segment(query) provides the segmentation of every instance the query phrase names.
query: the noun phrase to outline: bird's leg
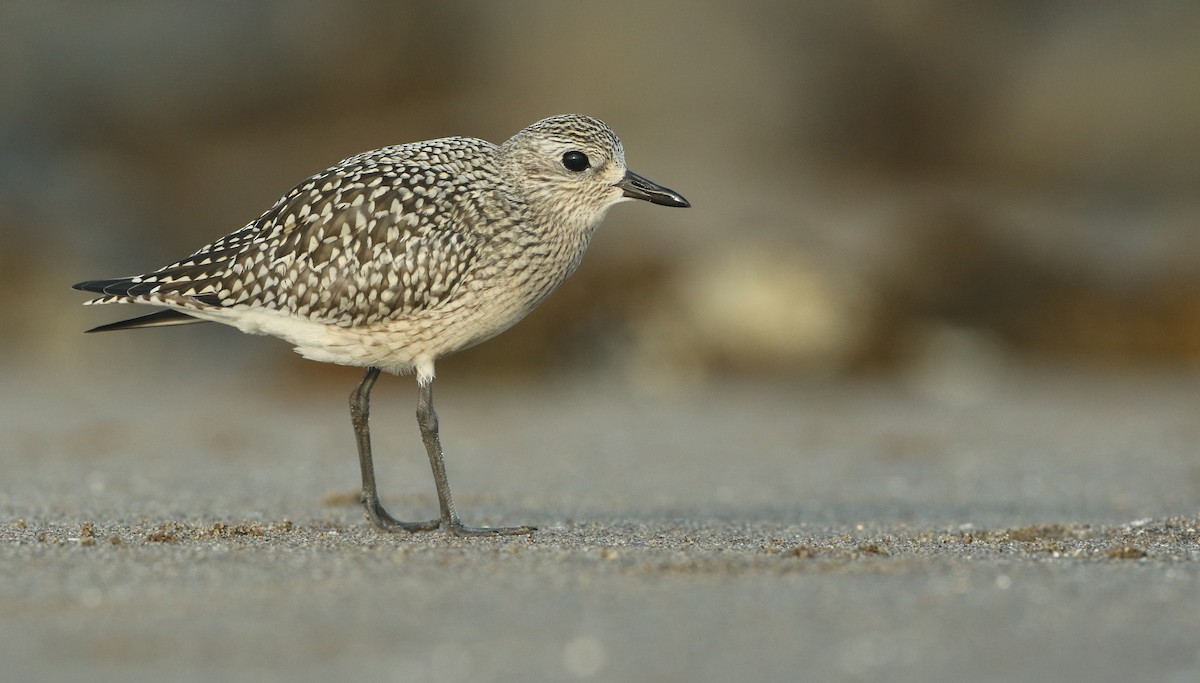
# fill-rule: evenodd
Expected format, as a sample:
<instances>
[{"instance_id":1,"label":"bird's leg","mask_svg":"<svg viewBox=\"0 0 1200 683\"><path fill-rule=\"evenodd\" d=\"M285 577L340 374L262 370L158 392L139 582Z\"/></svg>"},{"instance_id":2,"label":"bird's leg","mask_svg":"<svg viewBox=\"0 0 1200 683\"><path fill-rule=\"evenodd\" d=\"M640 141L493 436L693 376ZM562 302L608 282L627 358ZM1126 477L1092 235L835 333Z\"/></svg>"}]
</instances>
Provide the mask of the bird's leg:
<instances>
[{"instance_id":1,"label":"bird's leg","mask_svg":"<svg viewBox=\"0 0 1200 683\"><path fill-rule=\"evenodd\" d=\"M443 453L440 441L437 416L432 403L432 376L418 378L418 402L417 419L432 469L439 501L441 527L449 533L463 536L472 535L515 535L532 533L536 527L525 526L513 527L480 528L464 526L459 519L454 506L445 470Z\"/></svg>"},{"instance_id":2,"label":"bird's leg","mask_svg":"<svg viewBox=\"0 0 1200 683\"><path fill-rule=\"evenodd\" d=\"M350 409L359 455L363 485L362 499L368 519L379 529L387 531L405 530L411 532L433 530L439 526L439 520L419 523L407 523L395 519L380 505L376 485L371 449L368 422L370 393L380 373L379 368L369 367L359 384L350 395Z\"/></svg>"}]
</instances>

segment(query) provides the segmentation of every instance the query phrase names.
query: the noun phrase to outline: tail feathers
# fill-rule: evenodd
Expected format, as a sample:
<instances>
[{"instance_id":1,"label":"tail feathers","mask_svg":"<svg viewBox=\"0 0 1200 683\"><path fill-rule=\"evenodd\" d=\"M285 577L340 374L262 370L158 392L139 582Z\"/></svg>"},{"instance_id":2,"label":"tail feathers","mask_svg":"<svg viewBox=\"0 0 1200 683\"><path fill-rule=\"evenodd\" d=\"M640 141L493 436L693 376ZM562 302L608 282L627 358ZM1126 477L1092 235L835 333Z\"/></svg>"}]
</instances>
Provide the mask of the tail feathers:
<instances>
[{"instance_id":1,"label":"tail feathers","mask_svg":"<svg viewBox=\"0 0 1200 683\"><path fill-rule=\"evenodd\" d=\"M189 288L187 293L172 291L168 286L166 292L158 291L168 283L144 280L140 278L129 277L83 281L72 285L73 289L97 293L103 296L85 303L89 304L108 303L137 303L204 308L209 307L222 307L226 305L215 293L195 294L196 282L181 283ZM180 325L207 322L183 311L171 308L146 315L88 329L87 333Z\"/></svg>"},{"instance_id":2,"label":"tail feathers","mask_svg":"<svg viewBox=\"0 0 1200 683\"><path fill-rule=\"evenodd\" d=\"M73 289L104 294L124 294L132 284L132 278L118 278L116 279L92 280L80 282L72 285ZM109 288L114 288L110 292Z\"/></svg>"},{"instance_id":3,"label":"tail feathers","mask_svg":"<svg viewBox=\"0 0 1200 683\"><path fill-rule=\"evenodd\" d=\"M84 281L72 285L73 289L97 293L103 296L88 302L89 304L106 303L135 303L162 304L171 301L182 303L189 302L218 307L229 305L212 292L214 288L211 282L199 280L184 280L168 282L127 277L123 278Z\"/></svg>"},{"instance_id":4,"label":"tail feathers","mask_svg":"<svg viewBox=\"0 0 1200 683\"><path fill-rule=\"evenodd\" d=\"M100 326L87 330L87 333L134 329L171 326L207 322L176 310L168 309L138 317ZM77 284L76 288L84 289ZM85 290L89 291L102 291L100 290ZM92 283L79 283L83 285Z\"/></svg>"}]
</instances>

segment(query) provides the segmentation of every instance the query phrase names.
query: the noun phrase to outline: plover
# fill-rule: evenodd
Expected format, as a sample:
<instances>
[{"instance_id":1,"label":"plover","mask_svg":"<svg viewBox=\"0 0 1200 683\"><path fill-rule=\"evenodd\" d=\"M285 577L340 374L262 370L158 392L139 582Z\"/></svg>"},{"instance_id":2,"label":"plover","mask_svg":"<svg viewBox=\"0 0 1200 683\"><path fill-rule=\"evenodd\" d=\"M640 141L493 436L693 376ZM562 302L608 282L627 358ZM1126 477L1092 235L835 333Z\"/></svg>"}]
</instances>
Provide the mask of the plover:
<instances>
[{"instance_id":1,"label":"plover","mask_svg":"<svg viewBox=\"0 0 1200 683\"><path fill-rule=\"evenodd\" d=\"M101 294L87 304L140 303L166 307L162 311L88 330L94 332L216 321L249 333L272 335L290 342L301 355L312 360L367 368L364 377L349 396L362 474L362 499L368 519L379 529L417 532L440 528L455 535L526 534L534 527L474 528L461 524L451 496L432 398L435 361L485 340L512 326L541 302L576 269L598 224L612 205L631 198L671 207L691 206L681 195L627 170L621 141L605 123L584 115L562 115L540 120L499 145L468 137L453 137L387 147L352 156L298 184L256 220L181 260L147 274L77 283L74 288ZM433 472L440 508L439 519L414 523L395 520L378 501L368 426L370 392L381 372L417 373L418 423Z\"/></svg>"}]
</instances>

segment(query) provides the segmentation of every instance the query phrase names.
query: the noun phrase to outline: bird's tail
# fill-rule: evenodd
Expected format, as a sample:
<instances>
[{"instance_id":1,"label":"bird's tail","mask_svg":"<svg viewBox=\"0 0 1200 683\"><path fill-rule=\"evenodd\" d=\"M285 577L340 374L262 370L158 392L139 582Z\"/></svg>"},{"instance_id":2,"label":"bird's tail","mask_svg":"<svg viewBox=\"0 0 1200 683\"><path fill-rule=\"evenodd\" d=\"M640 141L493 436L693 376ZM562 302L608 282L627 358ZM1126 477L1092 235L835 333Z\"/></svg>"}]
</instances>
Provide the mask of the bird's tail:
<instances>
[{"instance_id":1,"label":"bird's tail","mask_svg":"<svg viewBox=\"0 0 1200 683\"><path fill-rule=\"evenodd\" d=\"M100 326L87 330L87 333L180 325L207 322L172 308L145 315ZM71 286L75 289L98 293L104 296L86 303L101 303L118 302L130 294L130 288L139 283L132 278L117 278L113 279L82 281Z\"/></svg>"},{"instance_id":2,"label":"bird's tail","mask_svg":"<svg viewBox=\"0 0 1200 683\"><path fill-rule=\"evenodd\" d=\"M85 331L88 333L171 326L208 322L176 310L168 309L149 314L96 327Z\"/></svg>"}]
</instances>

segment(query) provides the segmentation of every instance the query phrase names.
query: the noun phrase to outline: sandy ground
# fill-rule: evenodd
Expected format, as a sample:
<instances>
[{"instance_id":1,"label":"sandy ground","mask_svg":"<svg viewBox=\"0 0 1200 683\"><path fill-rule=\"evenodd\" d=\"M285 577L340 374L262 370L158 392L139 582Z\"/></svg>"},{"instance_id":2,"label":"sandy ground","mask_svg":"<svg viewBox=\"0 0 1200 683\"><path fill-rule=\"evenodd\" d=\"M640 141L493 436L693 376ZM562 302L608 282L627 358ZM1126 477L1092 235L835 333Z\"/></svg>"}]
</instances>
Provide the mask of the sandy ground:
<instances>
[{"instance_id":1,"label":"sandy ground","mask_svg":"<svg viewBox=\"0 0 1200 683\"><path fill-rule=\"evenodd\" d=\"M913 385L862 383L808 386L744 383L672 392L633 392L594 378L506 386L439 379L437 399L458 508L468 524L537 524L532 538L473 539L379 534L367 526L353 500L358 474L344 401L357 375L347 369L341 383L255 385L240 377L187 370L166 378L33 380L26 372L10 372L0 392L0 659L4 680L747 681L995 681L1200 680L1200 428L1196 416L1200 377L1011 372L982 381ZM413 417L412 380L383 379L373 411L382 496L398 517L426 518L437 509Z\"/></svg>"}]
</instances>

